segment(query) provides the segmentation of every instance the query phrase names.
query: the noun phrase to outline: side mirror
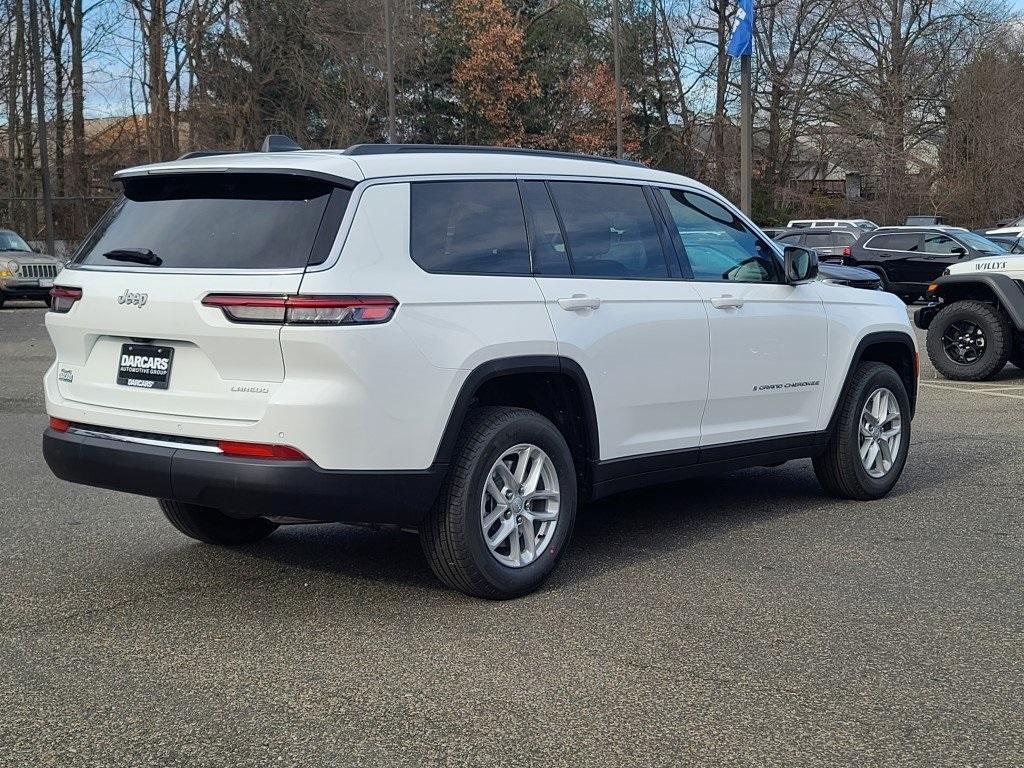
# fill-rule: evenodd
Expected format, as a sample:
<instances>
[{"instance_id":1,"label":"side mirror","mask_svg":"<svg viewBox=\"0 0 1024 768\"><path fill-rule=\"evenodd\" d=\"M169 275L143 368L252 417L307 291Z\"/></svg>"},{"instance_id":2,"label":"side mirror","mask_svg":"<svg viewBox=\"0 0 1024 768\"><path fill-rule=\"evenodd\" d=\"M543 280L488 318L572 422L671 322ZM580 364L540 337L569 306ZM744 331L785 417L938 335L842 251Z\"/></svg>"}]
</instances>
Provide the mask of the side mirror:
<instances>
[{"instance_id":1,"label":"side mirror","mask_svg":"<svg viewBox=\"0 0 1024 768\"><path fill-rule=\"evenodd\" d=\"M786 283L796 284L810 281L816 279L818 274L818 256L815 251L797 246L787 246L784 250L785 259L784 263Z\"/></svg>"},{"instance_id":2,"label":"side mirror","mask_svg":"<svg viewBox=\"0 0 1024 768\"><path fill-rule=\"evenodd\" d=\"M967 250L963 247L957 246L952 249L952 254L960 258L961 258L967 255Z\"/></svg>"}]
</instances>

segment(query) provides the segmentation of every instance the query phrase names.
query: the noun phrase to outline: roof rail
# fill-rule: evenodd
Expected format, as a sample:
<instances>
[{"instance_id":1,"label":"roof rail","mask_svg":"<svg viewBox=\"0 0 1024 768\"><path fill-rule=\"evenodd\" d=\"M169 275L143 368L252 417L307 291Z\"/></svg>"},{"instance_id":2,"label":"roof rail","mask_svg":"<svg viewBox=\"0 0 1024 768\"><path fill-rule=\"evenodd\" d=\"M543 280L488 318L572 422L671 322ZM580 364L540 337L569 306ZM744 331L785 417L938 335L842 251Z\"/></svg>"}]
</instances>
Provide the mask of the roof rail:
<instances>
[{"instance_id":1,"label":"roof rail","mask_svg":"<svg viewBox=\"0 0 1024 768\"><path fill-rule=\"evenodd\" d=\"M355 156L409 153L478 153L535 156L603 162L640 167L647 167L641 163L634 161L608 157L550 150L539 149L467 145L414 144L359 144L348 147L342 154Z\"/></svg>"},{"instance_id":2,"label":"roof rail","mask_svg":"<svg viewBox=\"0 0 1024 768\"><path fill-rule=\"evenodd\" d=\"M177 160L182 160L186 159L220 155L239 154L239 152L235 150L198 150L187 152L178 157Z\"/></svg>"}]
</instances>

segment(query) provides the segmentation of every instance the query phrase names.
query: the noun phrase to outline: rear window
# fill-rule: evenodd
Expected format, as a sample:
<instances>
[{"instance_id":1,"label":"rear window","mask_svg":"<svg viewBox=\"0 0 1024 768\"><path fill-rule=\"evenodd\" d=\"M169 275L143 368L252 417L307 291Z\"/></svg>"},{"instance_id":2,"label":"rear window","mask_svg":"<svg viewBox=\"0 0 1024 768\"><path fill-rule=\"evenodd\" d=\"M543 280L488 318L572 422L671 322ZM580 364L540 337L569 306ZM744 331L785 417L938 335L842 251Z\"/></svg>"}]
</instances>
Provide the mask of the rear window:
<instances>
[{"instance_id":1,"label":"rear window","mask_svg":"<svg viewBox=\"0 0 1024 768\"><path fill-rule=\"evenodd\" d=\"M325 181L286 174L239 174L207 173L125 178L123 198L112 207L83 244L75 258L76 263L111 266L132 266L132 261L108 257L119 252L152 252L159 260L158 268L233 269L267 269L298 268L325 260L349 199L349 191ZM323 221L324 234L317 238Z\"/></svg>"},{"instance_id":2,"label":"rear window","mask_svg":"<svg viewBox=\"0 0 1024 768\"><path fill-rule=\"evenodd\" d=\"M446 273L526 275L531 274L529 249L524 214L517 183L513 181L444 181L440 182L415 182L410 185L411 227L411 254L413 261L426 271Z\"/></svg>"}]
</instances>

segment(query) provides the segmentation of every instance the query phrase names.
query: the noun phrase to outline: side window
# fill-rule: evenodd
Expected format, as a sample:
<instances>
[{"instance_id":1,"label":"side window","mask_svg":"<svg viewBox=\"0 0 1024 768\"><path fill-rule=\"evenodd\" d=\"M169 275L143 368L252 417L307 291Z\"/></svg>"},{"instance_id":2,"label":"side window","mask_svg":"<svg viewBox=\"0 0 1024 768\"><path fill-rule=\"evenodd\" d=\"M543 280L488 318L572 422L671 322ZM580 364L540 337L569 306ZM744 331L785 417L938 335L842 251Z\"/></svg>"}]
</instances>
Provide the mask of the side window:
<instances>
[{"instance_id":1,"label":"side window","mask_svg":"<svg viewBox=\"0 0 1024 768\"><path fill-rule=\"evenodd\" d=\"M659 193L664 200L680 238L695 279L703 281L774 282L778 279L776 259L773 250L757 237L729 210L713 200L691 192L674 189L660 189ZM809 231L805 237L813 237Z\"/></svg>"},{"instance_id":2,"label":"side window","mask_svg":"<svg viewBox=\"0 0 1024 768\"><path fill-rule=\"evenodd\" d=\"M947 255L954 255L954 249L967 250L956 241L945 235L934 233L924 234L922 251L930 254Z\"/></svg>"},{"instance_id":3,"label":"side window","mask_svg":"<svg viewBox=\"0 0 1024 768\"><path fill-rule=\"evenodd\" d=\"M606 183L578 182L551 182L550 187L564 227L574 275L581 277L611 277L623 279L665 279L669 277L669 270L656 223L641 186Z\"/></svg>"},{"instance_id":4,"label":"side window","mask_svg":"<svg viewBox=\"0 0 1024 768\"><path fill-rule=\"evenodd\" d=\"M917 233L901 233L899 234L885 234L872 237L865 245L864 247L879 250L917 251L919 239Z\"/></svg>"},{"instance_id":5,"label":"side window","mask_svg":"<svg viewBox=\"0 0 1024 768\"><path fill-rule=\"evenodd\" d=\"M775 238L775 241L791 245L798 245L803 234L796 233L798 234L791 234L785 235Z\"/></svg>"},{"instance_id":6,"label":"side window","mask_svg":"<svg viewBox=\"0 0 1024 768\"><path fill-rule=\"evenodd\" d=\"M522 195L527 217L534 274L547 275L572 273L562 234L544 182L540 181L527 181L522 184Z\"/></svg>"},{"instance_id":7,"label":"side window","mask_svg":"<svg viewBox=\"0 0 1024 768\"><path fill-rule=\"evenodd\" d=\"M529 275L531 271L525 223L518 186L515 181L444 181L440 182L414 182L410 184L411 204L411 255L415 263L428 272Z\"/></svg>"}]
</instances>

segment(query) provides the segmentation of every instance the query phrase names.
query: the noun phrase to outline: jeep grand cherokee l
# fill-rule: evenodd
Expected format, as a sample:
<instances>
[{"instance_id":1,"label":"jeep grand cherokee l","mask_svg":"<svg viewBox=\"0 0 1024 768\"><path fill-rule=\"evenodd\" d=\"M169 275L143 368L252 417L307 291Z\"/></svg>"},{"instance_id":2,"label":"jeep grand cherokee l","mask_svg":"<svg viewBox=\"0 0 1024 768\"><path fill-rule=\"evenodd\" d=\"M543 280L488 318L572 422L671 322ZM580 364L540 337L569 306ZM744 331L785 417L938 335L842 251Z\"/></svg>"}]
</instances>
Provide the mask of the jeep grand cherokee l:
<instances>
[{"instance_id":1,"label":"jeep grand cherokee l","mask_svg":"<svg viewBox=\"0 0 1024 768\"><path fill-rule=\"evenodd\" d=\"M54 473L65 480L154 497L171 524L195 539L221 546L255 542L285 523L327 521L393 525L417 530L432 568L442 582L472 595L500 599L525 594L543 582L567 547L581 503L622 491L708 473L810 457L823 488L846 499L876 499L890 492L907 460L916 391L917 351L904 307L892 294L818 282L814 252L773 244L722 196L688 178L624 162L535 151L375 144L351 149L209 155L121 171L123 194L61 274L46 321L58 357L44 378L48 414L43 453Z\"/></svg>"}]
</instances>

